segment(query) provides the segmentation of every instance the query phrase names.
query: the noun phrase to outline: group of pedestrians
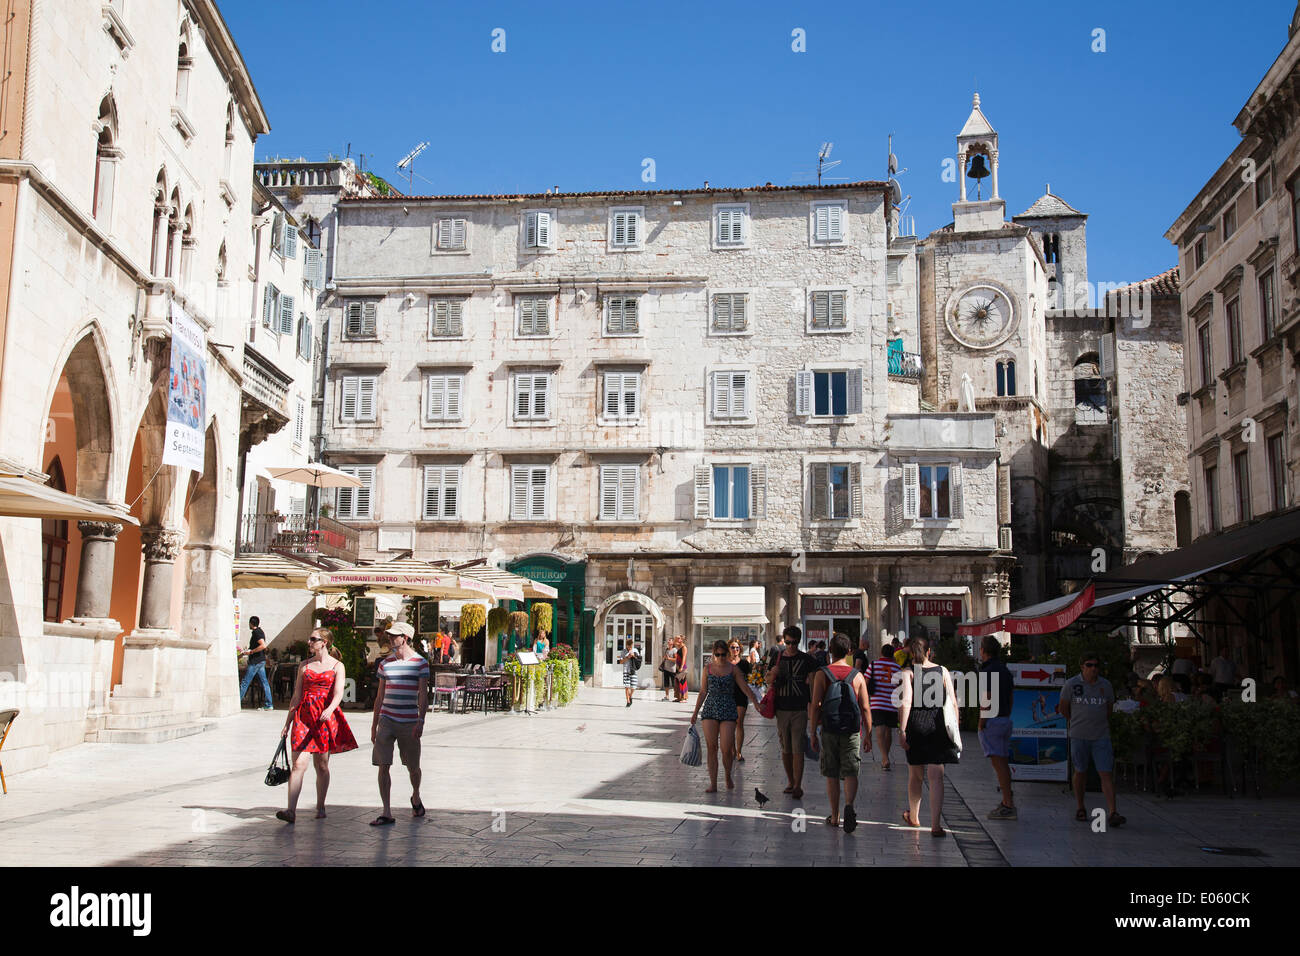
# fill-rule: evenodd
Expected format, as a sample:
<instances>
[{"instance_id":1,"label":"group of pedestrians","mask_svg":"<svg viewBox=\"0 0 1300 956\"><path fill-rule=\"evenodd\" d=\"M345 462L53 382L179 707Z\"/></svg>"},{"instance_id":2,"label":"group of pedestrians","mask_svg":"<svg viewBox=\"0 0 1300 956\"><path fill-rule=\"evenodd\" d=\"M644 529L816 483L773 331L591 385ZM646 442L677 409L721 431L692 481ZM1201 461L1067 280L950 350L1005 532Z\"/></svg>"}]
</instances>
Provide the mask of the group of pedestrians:
<instances>
[{"instance_id":1,"label":"group of pedestrians","mask_svg":"<svg viewBox=\"0 0 1300 956\"><path fill-rule=\"evenodd\" d=\"M330 780L329 755L355 750L359 746L340 708L343 699L346 674L327 628L315 628L308 639L309 658L298 667L293 696L281 735L288 740L292 755L286 808L275 815L288 824L296 823L296 809L308 765L314 763L316 771L316 819L326 818L325 802ZM421 772L420 768L421 742L428 699L429 663L411 647L415 631L409 623L392 623L385 632L391 650L378 667L378 687L371 725L372 763L377 769L382 812L370 825L383 826L395 824L391 808L391 768L395 748L410 777L412 817L426 815L420 796Z\"/></svg>"}]
</instances>

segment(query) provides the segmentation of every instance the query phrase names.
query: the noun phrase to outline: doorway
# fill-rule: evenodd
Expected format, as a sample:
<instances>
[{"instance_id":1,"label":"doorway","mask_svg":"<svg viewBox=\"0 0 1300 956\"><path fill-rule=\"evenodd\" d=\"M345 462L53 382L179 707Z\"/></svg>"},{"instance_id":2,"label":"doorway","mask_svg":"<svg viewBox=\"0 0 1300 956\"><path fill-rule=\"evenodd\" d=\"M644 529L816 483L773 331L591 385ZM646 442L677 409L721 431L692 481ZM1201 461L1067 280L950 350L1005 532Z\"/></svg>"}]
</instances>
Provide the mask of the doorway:
<instances>
[{"instance_id":1,"label":"doorway","mask_svg":"<svg viewBox=\"0 0 1300 956\"><path fill-rule=\"evenodd\" d=\"M639 647L642 655L642 664L637 679L652 677L655 666L656 650L654 646L654 621L650 615L641 613L611 613L606 615L604 623L604 636L605 658L603 677L603 686L621 686L623 681L623 665L619 663L628 648L633 645Z\"/></svg>"}]
</instances>

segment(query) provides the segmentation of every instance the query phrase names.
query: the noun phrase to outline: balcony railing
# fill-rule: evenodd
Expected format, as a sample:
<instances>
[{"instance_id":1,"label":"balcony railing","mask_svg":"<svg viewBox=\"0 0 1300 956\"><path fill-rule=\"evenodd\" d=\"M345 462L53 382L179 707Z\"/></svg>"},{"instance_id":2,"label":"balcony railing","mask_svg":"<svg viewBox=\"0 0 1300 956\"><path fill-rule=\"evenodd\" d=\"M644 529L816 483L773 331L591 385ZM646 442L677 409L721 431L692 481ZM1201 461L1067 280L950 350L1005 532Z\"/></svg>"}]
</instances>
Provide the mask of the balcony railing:
<instances>
[{"instance_id":1,"label":"balcony railing","mask_svg":"<svg viewBox=\"0 0 1300 956\"><path fill-rule=\"evenodd\" d=\"M923 370L922 361L919 353L904 352L900 349L890 348L887 353L888 363L888 375L895 377L911 379L921 379Z\"/></svg>"},{"instance_id":2,"label":"balcony railing","mask_svg":"<svg viewBox=\"0 0 1300 956\"><path fill-rule=\"evenodd\" d=\"M358 555L358 531L329 518L298 515L250 514L243 516L239 547L240 553L270 553L275 552L308 556L321 556L356 562Z\"/></svg>"}]
</instances>

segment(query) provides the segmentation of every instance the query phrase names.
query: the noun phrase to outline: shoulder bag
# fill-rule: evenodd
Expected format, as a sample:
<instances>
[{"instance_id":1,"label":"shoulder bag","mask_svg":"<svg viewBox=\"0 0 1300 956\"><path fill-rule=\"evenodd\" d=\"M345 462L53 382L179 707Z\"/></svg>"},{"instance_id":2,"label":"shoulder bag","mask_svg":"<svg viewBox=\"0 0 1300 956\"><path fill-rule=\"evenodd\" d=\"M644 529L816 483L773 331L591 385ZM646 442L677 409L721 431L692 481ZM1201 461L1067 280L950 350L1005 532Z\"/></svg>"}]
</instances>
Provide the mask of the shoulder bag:
<instances>
[{"instance_id":1,"label":"shoulder bag","mask_svg":"<svg viewBox=\"0 0 1300 956\"><path fill-rule=\"evenodd\" d=\"M287 738L283 736L268 768L264 781L267 786L276 786L286 783L290 776L290 769L286 745Z\"/></svg>"}]
</instances>

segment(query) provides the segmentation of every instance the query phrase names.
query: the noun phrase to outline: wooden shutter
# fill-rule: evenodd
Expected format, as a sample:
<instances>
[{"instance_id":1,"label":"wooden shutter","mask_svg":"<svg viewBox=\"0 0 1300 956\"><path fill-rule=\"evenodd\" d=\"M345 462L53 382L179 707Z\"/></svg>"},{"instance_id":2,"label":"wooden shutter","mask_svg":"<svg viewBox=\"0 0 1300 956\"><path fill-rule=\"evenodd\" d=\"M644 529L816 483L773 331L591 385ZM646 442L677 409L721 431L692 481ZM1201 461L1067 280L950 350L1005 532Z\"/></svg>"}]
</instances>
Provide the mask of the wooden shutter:
<instances>
[{"instance_id":1,"label":"wooden shutter","mask_svg":"<svg viewBox=\"0 0 1300 956\"><path fill-rule=\"evenodd\" d=\"M526 466L514 465L511 471L511 518L515 520L522 520L528 517L528 502L529 470Z\"/></svg>"},{"instance_id":2,"label":"wooden shutter","mask_svg":"<svg viewBox=\"0 0 1300 956\"><path fill-rule=\"evenodd\" d=\"M713 296L713 330L718 331L732 331L732 299L730 295L718 294Z\"/></svg>"},{"instance_id":3,"label":"wooden shutter","mask_svg":"<svg viewBox=\"0 0 1300 956\"><path fill-rule=\"evenodd\" d=\"M370 422L375 420L375 393L376 379L372 376L363 376L358 379L357 420Z\"/></svg>"},{"instance_id":4,"label":"wooden shutter","mask_svg":"<svg viewBox=\"0 0 1300 956\"><path fill-rule=\"evenodd\" d=\"M435 519L441 517L441 509L440 496L443 468L436 466L425 466L424 473L425 484L424 507L423 518L428 519Z\"/></svg>"},{"instance_id":5,"label":"wooden shutter","mask_svg":"<svg viewBox=\"0 0 1300 956\"><path fill-rule=\"evenodd\" d=\"M283 225L284 231L284 236L283 245L285 259L291 259L296 258L297 252L297 229L286 217Z\"/></svg>"},{"instance_id":6,"label":"wooden shutter","mask_svg":"<svg viewBox=\"0 0 1300 956\"><path fill-rule=\"evenodd\" d=\"M1099 373L1102 378L1114 377L1115 371L1115 336L1112 332L1101 335L1099 353ZM1229 328L1231 333L1231 324Z\"/></svg>"},{"instance_id":7,"label":"wooden shutter","mask_svg":"<svg viewBox=\"0 0 1300 956\"><path fill-rule=\"evenodd\" d=\"M621 407L622 373L608 372L604 376L605 393L604 398L604 417L609 418L615 418L619 417Z\"/></svg>"},{"instance_id":8,"label":"wooden shutter","mask_svg":"<svg viewBox=\"0 0 1300 956\"><path fill-rule=\"evenodd\" d=\"M812 414L812 403L814 376L813 371L797 371L796 376L796 387L795 391L796 403L796 415L806 416Z\"/></svg>"},{"instance_id":9,"label":"wooden shutter","mask_svg":"<svg viewBox=\"0 0 1300 956\"><path fill-rule=\"evenodd\" d=\"M824 205L819 205L814 208L815 220L815 239L818 241L826 241L830 238L829 215L829 207Z\"/></svg>"},{"instance_id":10,"label":"wooden shutter","mask_svg":"<svg viewBox=\"0 0 1300 956\"><path fill-rule=\"evenodd\" d=\"M312 321L304 314L299 317L298 351L305 360L312 360L313 336Z\"/></svg>"},{"instance_id":11,"label":"wooden shutter","mask_svg":"<svg viewBox=\"0 0 1300 956\"><path fill-rule=\"evenodd\" d=\"M707 465L697 465L694 469L694 478L695 518L708 518L711 512L710 508L711 502L711 483L712 469Z\"/></svg>"},{"instance_id":12,"label":"wooden shutter","mask_svg":"<svg viewBox=\"0 0 1300 956\"><path fill-rule=\"evenodd\" d=\"M279 319L279 333L292 336L294 329L295 301L293 296L283 294L280 298Z\"/></svg>"},{"instance_id":13,"label":"wooden shutter","mask_svg":"<svg viewBox=\"0 0 1300 956\"><path fill-rule=\"evenodd\" d=\"M602 465L600 469L600 495L599 516L600 520L613 520L618 517L620 466Z\"/></svg>"},{"instance_id":14,"label":"wooden shutter","mask_svg":"<svg viewBox=\"0 0 1300 956\"><path fill-rule=\"evenodd\" d=\"M323 283L323 258L320 251L309 246L304 251L304 280L312 289L321 290Z\"/></svg>"},{"instance_id":15,"label":"wooden shutter","mask_svg":"<svg viewBox=\"0 0 1300 956\"><path fill-rule=\"evenodd\" d=\"M731 331L744 331L747 327L747 296L742 293L734 293L729 297L731 301Z\"/></svg>"},{"instance_id":16,"label":"wooden shutter","mask_svg":"<svg viewBox=\"0 0 1300 956\"><path fill-rule=\"evenodd\" d=\"M618 477L618 489L617 518L624 520L635 520L638 515L639 467L635 465L623 465L617 467Z\"/></svg>"},{"instance_id":17,"label":"wooden shutter","mask_svg":"<svg viewBox=\"0 0 1300 956\"><path fill-rule=\"evenodd\" d=\"M829 292L827 296L829 305L828 328L846 328L846 297L844 292Z\"/></svg>"},{"instance_id":18,"label":"wooden shutter","mask_svg":"<svg viewBox=\"0 0 1300 956\"><path fill-rule=\"evenodd\" d=\"M342 379L342 397L341 420L345 422L355 421L357 417L358 395L358 378L349 376Z\"/></svg>"},{"instance_id":19,"label":"wooden shutter","mask_svg":"<svg viewBox=\"0 0 1300 956\"><path fill-rule=\"evenodd\" d=\"M640 373L625 373L623 385L623 404L622 413L625 418L635 419L640 417L640 394L641 377Z\"/></svg>"},{"instance_id":20,"label":"wooden shutter","mask_svg":"<svg viewBox=\"0 0 1300 956\"><path fill-rule=\"evenodd\" d=\"M743 230L744 210L739 208L725 208L718 211L718 243L723 244L736 244L743 242Z\"/></svg>"},{"instance_id":21,"label":"wooden shutter","mask_svg":"<svg viewBox=\"0 0 1300 956\"><path fill-rule=\"evenodd\" d=\"M358 338L362 336L363 324L363 304L359 302L349 302L346 309L345 331L348 338Z\"/></svg>"},{"instance_id":22,"label":"wooden shutter","mask_svg":"<svg viewBox=\"0 0 1300 956\"><path fill-rule=\"evenodd\" d=\"M369 519L372 515L372 488L375 470L373 466L357 468L355 474L363 483L362 487L355 489L355 503L354 517Z\"/></svg>"},{"instance_id":23,"label":"wooden shutter","mask_svg":"<svg viewBox=\"0 0 1300 956\"><path fill-rule=\"evenodd\" d=\"M464 374L451 374L446 377L445 409L447 420L458 421L462 419L462 397L464 378Z\"/></svg>"},{"instance_id":24,"label":"wooden shutter","mask_svg":"<svg viewBox=\"0 0 1300 956\"><path fill-rule=\"evenodd\" d=\"M436 242L437 248L442 249L449 248L451 241L451 235L452 223L450 219L440 219L438 225L437 238Z\"/></svg>"},{"instance_id":25,"label":"wooden shutter","mask_svg":"<svg viewBox=\"0 0 1300 956\"><path fill-rule=\"evenodd\" d=\"M756 519L766 517L767 486L766 481L766 466L762 464L754 464L749 467L750 473L750 494L751 502L750 517Z\"/></svg>"},{"instance_id":26,"label":"wooden shutter","mask_svg":"<svg viewBox=\"0 0 1300 956\"><path fill-rule=\"evenodd\" d=\"M811 465L811 478L812 486L811 493L812 515L814 519L823 519L829 517L829 465L821 463Z\"/></svg>"},{"instance_id":27,"label":"wooden shutter","mask_svg":"<svg viewBox=\"0 0 1300 956\"><path fill-rule=\"evenodd\" d=\"M336 490L335 500L336 516L341 519L353 517L354 497L352 487L341 487ZM342 466L341 470L350 475L355 475L355 469L350 469Z\"/></svg>"},{"instance_id":28,"label":"wooden shutter","mask_svg":"<svg viewBox=\"0 0 1300 956\"><path fill-rule=\"evenodd\" d=\"M519 373L512 376L512 383L514 391L514 419L519 420L526 419L531 409L531 375Z\"/></svg>"},{"instance_id":29,"label":"wooden shutter","mask_svg":"<svg viewBox=\"0 0 1300 956\"><path fill-rule=\"evenodd\" d=\"M748 418L751 413L751 398L750 377L748 372L732 372L731 377L731 396L730 418Z\"/></svg>"},{"instance_id":30,"label":"wooden shutter","mask_svg":"<svg viewBox=\"0 0 1300 956\"><path fill-rule=\"evenodd\" d=\"M849 466L850 504L850 518L861 518L863 514L863 496L861 466L860 462L852 462Z\"/></svg>"},{"instance_id":31,"label":"wooden shutter","mask_svg":"<svg viewBox=\"0 0 1300 956\"><path fill-rule=\"evenodd\" d=\"M903 463L903 520L916 520L919 514L919 465L915 463Z\"/></svg>"},{"instance_id":32,"label":"wooden shutter","mask_svg":"<svg viewBox=\"0 0 1300 956\"><path fill-rule=\"evenodd\" d=\"M284 238L285 218L283 213L275 213L272 224L271 239L271 247L272 251L283 255L283 242Z\"/></svg>"},{"instance_id":33,"label":"wooden shutter","mask_svg":"<svg viewBox=\"0 0 1300 956\"><path fill-rule=\"evenodd\" d=\"M443 468L443 502L442 517L450 519L459 518L459 483L462 470L460 466L451 466Z\"/></svg>"},{"instance_id":34,"label":"wooden shutter","mask_svg":"<svg viewBox=\"0 0 1300 956\"><path fill-rule=\"evenodd\" d=\"M832 241L836 241L842 239L843 235L843 207L839 205L831 205L826 207L828 214L828 233L827 238Z\"/></svg>"},{"instance_id":35,"label":"wooden shutter","mask_svg":"<svg viewBox=\"0 0 1300 956\"><path fill-rule=\"evenodd\" d=\"M550 394L552 383L552 375L547 373L533 375L533 417L540 419L546 419L550 417Z\"/></svg>"},{"instance_id":36,"label":"wooden shutter","mask_svg":"<svg viewBox=\"0 0 1300 956\"><path fill-rule=\"evenodd\" d=\"M428 382L426 409L427 418L434 421L443 419L447 416L446 401L446 392L447 376L439 375L429 375Z\"/></svg>"},{"instance_id":37,"label":"wooden shutter","mask_svg":"<svg viewBox=\"0 0 1300 956\"><path fill-rule=\"evenodd\" d=\"M850 368L846 374L847 391L846 406L846 414L851 415L861 414L863 409L863 376L861 368Z\"/></svg>"},{"instance_id":38,"label":"wooden shutter","mask_svg":"<svg viewBox=\"0 0 1300 956\"><path fill-rule=\"evenodd\" d=\"M529 502L528 509L530 518L545 519L549 513L549 468L545 466L535 466L529 468Z\"/></svg>"},{"instance_id":39,"label":"wooden shutter","mask_svg":"<svg viewBox=\"0 0 1300 956\"><path fill-rule=\"evenodd\" d=\"M453 244L453 248L462 249L466 248L467 230L467 220L463 219L453 220L453 230L452 234Z\"/></svg>"},{"instance_id":40,"label":"wooden shutter","mask_svg":"<svg viewBox=\"0 0 1300 956\"><path fill-rule=\"evenodd\" d=\"M622 331L633 335L639 331L639 299L633 295L632 297L624 297L622 315L623 326Z\"/></svg>"},{"instance_id":41,"label":"wooden shutter","mask_svg":"<svg viewBox=\"0 0 1300 956\"><path fill-rule=\"evenodd\" d=\"M463 310L464 304L462 300L447 300L447 335L457 337L463 335Z\"/></svg>"},{"instance_id":42,"label":"wooden shutter","mask_svg":"<svg viewBox=\"0 0 1300 956\"><path fill-rule=\"evenodd\" d=\"M296 402L296 406L293 443L296 445L301 445L303 437L305 418L305 410L303 401L299 398Z\"/></svg>"},{"instance_id":43,"label":"wooden shutter","mask_svg":"<svg viewBox=\"0 0 1300 956\"><path fill-rule=\"evenodd\" d=\"M712 375L713 381L713 419L718 420L724 420L728 417L731 404L730 389L731 381L730 372L714 371Z\"/></svg>"},{"instance_id":44,"label":"wooden shutter","mask_svg":"<svg viewBox=\"0 0 1300 956\"><path fill-rule=\"evenodd\" d=\"M268 283L264 290L264 298L262 326L275 330L276 312L277 306L276 302L277 294L275 287Z\"/></svg>"},{"instance_id":45,"label":"wooden shutter","mask_svg":"<svg viewBox=\"0 0 1300 956\"><path fill-rule=\"evenodd\" d=\"M829 316L830 300L829 293L823 292L814 292L812 296L813 313L812 324L813 329L824 329L829 327Z\"/></svg>"},{"instance_id":46,"label":"wooden shutter","mask_svg":"<svg viewBox=\"0 0 1300 956\"><path fill-rule=\"evenodd\" d=\"M950 467L950 486L951 492L950 515L954 520L963 517L963 471L961 462L953 462Z\"/></svg>"},{"instance_id":47,"label":"wooden shutter","mask_svg":"<svg viewBox=\"0 0 1300 956\"><path fill-rule=\"evenodd\" d=\"M546 212L534 212L526 214L525 231L525 247L546 248L550 246L550 214Z\"/></svg>"},{"instance_id":48,"label":"wooden shutter","mask_svg":"<svg viewBox=\"0 0 1300 956\"><path fill-rule=\"evenodd\" d=\"M364 302L362 308L362 335L365 337L375 337L377 334L377 304L374 302Z\"/></svg>"},{"instance_id":49,"label":"wooden shutter","mask_svg":"<svg viewBox=\"0 0 1300 956\"><path fill-rule=\"evenodd\" d=\"M613 244L621 246L634 245L638 243L639 223L639 214L633 211L616 212L613 216Z\"/></svg>"}]
</instances>

